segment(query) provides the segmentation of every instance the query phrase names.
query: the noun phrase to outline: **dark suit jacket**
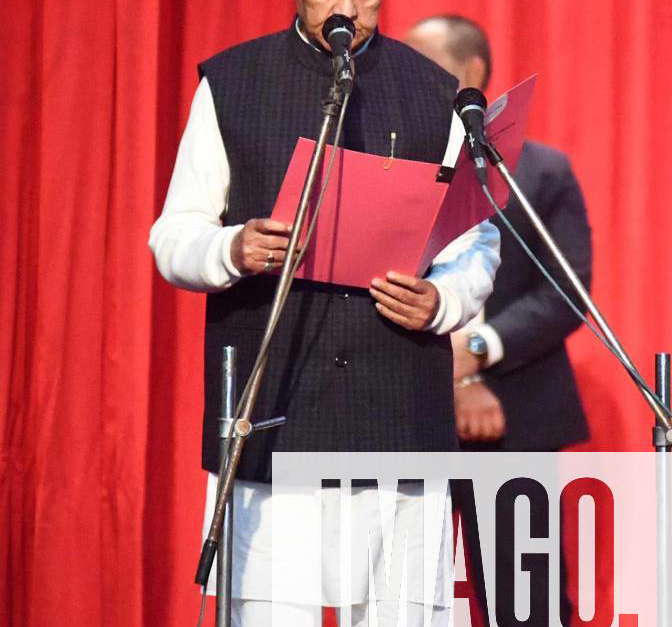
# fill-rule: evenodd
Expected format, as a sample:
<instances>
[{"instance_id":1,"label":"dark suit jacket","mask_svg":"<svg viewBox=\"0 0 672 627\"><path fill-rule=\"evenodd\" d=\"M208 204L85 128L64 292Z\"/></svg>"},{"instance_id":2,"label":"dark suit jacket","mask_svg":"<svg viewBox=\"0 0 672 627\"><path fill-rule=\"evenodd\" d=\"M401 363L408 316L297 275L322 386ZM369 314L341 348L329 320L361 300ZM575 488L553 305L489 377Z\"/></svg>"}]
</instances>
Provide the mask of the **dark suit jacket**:
<instances>
[{"instance_id":1,"label":"dark suit jacket","mask_svg":"<svg viewBox=\"0 0 672 627\"><path fill-rule=\"evenodd\" d=\"M565 338L580 325L580 321L533 264L500 219L496 216L493 221L501 231L501 265L496 278L494 289L485 306L485 320L500 336L504 349L504 360L483 372L486 383L501 401L507 421L507 436L493 447L468 444L467 448L493 448L503 450L553 450L586 439L588 429L564 343ZM591 238L582 193L565 155L549 147L533 142L526 142L516 172L516 179L583 282L589 285L591 273ZM553 276L578 305L578 298L536 233L517 201L511 201L504 213Z\"/></svg>"}]
</instances>

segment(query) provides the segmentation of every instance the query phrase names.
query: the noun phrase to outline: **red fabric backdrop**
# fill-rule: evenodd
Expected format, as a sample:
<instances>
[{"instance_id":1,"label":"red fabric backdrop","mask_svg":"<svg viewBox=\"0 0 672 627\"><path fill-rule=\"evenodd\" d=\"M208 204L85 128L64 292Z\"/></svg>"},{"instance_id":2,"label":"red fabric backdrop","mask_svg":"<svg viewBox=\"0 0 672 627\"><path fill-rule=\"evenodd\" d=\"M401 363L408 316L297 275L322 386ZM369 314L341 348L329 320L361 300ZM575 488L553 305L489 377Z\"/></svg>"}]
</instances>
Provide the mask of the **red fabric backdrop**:
<instances>
[{"instance_id":1,"label":"red fabric backdrop","mask_svg":"<svg viewBox=\"0 0 672 627\"><path fill-rule=\"evenodd\" d=\"M1 97L0 192L3 225L0 229L0 573L0 624L15 626L102 625L121 626L193 624L199 596L191 582L199 544L204 478L198 467L201 400L202 296L174 291L156 275L146 243L148 230L160 208L196 78L195 63L230 44L286 27L294 10L292 1L206 0L98 0L10 0L0 25ZM649 378L653 352L672 348L669 233L672 229L669 140L672 135L669 76L672 65L672 5L666 0L537 0L386 1L381 16L382 31L399 38L416 19L438 12L459 11L480 21L491 33L495 62L492 96L535 71L540 74L529 135L569 151L586 193L596 248L594 295ZM651 415L608 354L583 330L572 339L572 352L593 431L588 450L648 449Z\"/></svg>"}]
</instances>

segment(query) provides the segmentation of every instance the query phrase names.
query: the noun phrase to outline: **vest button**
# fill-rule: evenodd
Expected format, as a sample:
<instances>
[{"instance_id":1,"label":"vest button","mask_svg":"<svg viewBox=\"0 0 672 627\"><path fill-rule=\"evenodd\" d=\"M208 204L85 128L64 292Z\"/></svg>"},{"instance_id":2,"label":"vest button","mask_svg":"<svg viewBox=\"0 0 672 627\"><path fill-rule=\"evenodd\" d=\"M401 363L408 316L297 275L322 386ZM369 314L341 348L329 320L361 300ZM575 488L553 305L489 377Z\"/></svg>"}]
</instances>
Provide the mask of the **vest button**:
<instances>
[{"instance_id":1,"label":"vest button","mask_svg":"<svg viewBox=\"0 0 672 627\"><path fill-rule=\"evenodd\" d=\"M345 368L348 364L348 360L340 357L336 357L335 360L335 365L340 368Z\"/></svg>"},{"instance_id":2,"label":"vest button","mask_svg":"<svg viewBox=\"0 0 672 627\"><path fill-rule=\"evenodd\" d=\"M345 292L340 295L343 300L348 300L349 298L349 293Z\"/></svg>"}]
</instances>

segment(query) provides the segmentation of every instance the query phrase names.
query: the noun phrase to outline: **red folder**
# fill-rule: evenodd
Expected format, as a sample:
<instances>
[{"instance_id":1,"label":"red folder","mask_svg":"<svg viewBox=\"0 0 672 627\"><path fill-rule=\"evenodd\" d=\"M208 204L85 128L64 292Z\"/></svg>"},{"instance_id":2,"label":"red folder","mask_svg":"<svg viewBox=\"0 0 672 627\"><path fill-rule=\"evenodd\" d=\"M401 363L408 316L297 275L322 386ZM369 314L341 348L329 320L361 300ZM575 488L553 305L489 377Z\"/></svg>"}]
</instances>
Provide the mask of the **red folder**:
<instances>
[{"instance_id":1,"label":"red folder","mask_svg":"<svg viewBox=\"0 0 672 627\"><path fill-rule=\"evenodd\" d=\"M315 281L366 288L374 277L383 277L390 270L423 277L434 258L447 244L475 225L491 216L493 212L478 183L471 163L463 150L457 162L452 183L435 182L439 164L405 160L341 149L337 155L313 235L297 277ZM510 170L514 171L522 146L528 109L534 83L533 77L506 93L488 109L486 131L502 154ZM272 218L290 223L294 219L315 141L299 138L274 208ZM491 167L488 174L490 188L500 207L506 203L509 191ZM319 176L307 220L312 216L322 180ZM323 177L332 149L329 145L321 168Z\"/></svg>"}]
</instances>

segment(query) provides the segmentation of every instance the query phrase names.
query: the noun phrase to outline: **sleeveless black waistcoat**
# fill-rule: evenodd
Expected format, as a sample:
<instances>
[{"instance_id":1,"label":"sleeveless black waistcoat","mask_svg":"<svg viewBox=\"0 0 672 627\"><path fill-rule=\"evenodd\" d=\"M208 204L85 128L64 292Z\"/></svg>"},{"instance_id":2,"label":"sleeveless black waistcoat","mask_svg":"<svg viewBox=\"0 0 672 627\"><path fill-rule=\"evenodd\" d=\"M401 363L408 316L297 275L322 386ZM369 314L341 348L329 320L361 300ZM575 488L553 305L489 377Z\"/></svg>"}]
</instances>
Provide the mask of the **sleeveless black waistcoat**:
<instances>
[{"instance_id":1,"label":"sleeveless black waistcoat","mask_svg":"<svg viewBox=\"0 0 672 627\"><path fill-rule=\"evenodd\" d=\"M427 332L408 332L382 318L376 311L368 291L297 281L289 298L271 349L267 372L254 413L254 420L285 415L286 425L253 435L247 442L237 477L260 481L270 481L271 451L440 451L456 449L452 395L452 355L449 341ZM256 217L269 217L298 137L317 138L322 117L320 104L331 83L331 58L305 43L292 27L286 31L254 40L220 53L198 67L210 86L232 175L225 224L239 224ZM447 142L456 83L451 76L403 44L376 34L366 51L356 57L356 81L344 127L343 145L349 149L383 155L389 154L391 130L397 133L395 153L401 158L439 163ZM234 345L238 352L238 396L241 392L259 347L277 279L268 275L245 278L228 290L207 296L205 351L205 412L203 442L203 468L218 471L218 416L220 411L222 346ZM370 209L375 212L377 199L370 198ZM361 194L368 193L363 180Z\"/></svg>"}]
</instances>

